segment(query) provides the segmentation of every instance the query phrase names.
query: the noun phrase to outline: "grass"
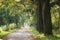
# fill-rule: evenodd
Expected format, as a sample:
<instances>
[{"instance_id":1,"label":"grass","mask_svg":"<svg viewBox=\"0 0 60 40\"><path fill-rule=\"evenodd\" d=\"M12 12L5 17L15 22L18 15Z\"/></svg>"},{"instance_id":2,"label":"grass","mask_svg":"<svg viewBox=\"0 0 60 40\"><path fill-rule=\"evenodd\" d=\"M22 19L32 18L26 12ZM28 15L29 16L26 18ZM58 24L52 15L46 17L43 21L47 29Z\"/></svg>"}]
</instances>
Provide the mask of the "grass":
<instances>
[{"instance_id":1,"label":"grass","mask_svg":"<svg viewBox=\"0 0 60 40\"><path fill-rule=\"evenodd\" d=\"M18 29L14 29L14 30L5 31L1 31L0 34L0 38L2 38L8 34L13 32Z\"/></svg>"},{"instance_id":2,"label":"grass","mask_svg":"<svg viewBox=\"0 0 60 40\"><path fill-rule=\"evenodd\" d=\"M3 32L0 32L0 38L2 38L10 32L5 31L1 31Z\"/></svg>"},{"instance_id":3,"label":"grass","mask_svg":"<svg viewBox=\"0 0 60 40\"><path fill-rule=\"evenodd\" d=\"M37 32L36 28L35 27L31 27L27 30L30 31L35 38L39 38L39 40L60 40L60 34L56 34L52 33L55 35L45 36L43 35L45 34ZM55 32L55 31L54 30L54 32Z\"/></svg>"}]
</instances>

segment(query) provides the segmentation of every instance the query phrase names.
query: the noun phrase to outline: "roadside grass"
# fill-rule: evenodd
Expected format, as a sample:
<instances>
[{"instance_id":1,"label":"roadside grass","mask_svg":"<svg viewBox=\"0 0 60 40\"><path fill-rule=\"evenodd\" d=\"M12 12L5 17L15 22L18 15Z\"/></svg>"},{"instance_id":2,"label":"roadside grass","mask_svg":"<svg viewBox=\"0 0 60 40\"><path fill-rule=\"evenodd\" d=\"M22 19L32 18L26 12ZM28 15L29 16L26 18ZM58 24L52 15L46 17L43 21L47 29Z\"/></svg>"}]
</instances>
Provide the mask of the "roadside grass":
<instances>
[{"instance_id":1,"label":"roadside grass","mask_svg":"<svg viewBox=\"0 0 60 40\"><path fill-rule=\"evenodd\" d=\"M11 33L7 31L3 31L1 32L0 33L0 38L2 38L9 33Z\"/></svg>"},{"instance_id":2,"label":"roadside grass","mask_svg":"<svg viewBox=\"0 0 60 40\"><path fill-rule=\"evenodd\" d=\"M60 34L54 34L55 31L53 31L53 35L48 36L44 36L44 34L42 33L37 32L36 28L35 27L31 27L27 30L30 31L35 38L39 38L39 40L60 40Z\"/></svg>"},{"instance_id":3,"label":"roadside grass","mask_svg":"<svg viewBox=\"0 0 60 40\"><path fill-rule=\"evenodd\" d=\"M5 31L1 31L0 34L0 38L2 38L7 35L17 30L18 29L14 29L14 30Z\"/></svg>"}]
</instances>

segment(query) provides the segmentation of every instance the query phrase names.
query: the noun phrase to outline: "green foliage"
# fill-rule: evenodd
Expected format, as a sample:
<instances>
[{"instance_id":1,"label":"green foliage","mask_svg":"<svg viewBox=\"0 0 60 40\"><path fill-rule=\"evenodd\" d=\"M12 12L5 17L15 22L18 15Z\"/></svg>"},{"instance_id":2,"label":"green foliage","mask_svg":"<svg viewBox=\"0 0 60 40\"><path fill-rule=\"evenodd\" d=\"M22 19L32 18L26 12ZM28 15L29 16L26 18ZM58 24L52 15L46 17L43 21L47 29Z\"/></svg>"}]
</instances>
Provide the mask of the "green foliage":
<instances>
[{"instance_id":1,"label":"green foliage","mask_svg":"<svg viewBox=\"0 0 60 40\"><path fill-rule=\"evenodd\" d=\"M36 29L35 27L31 27L27 30L30 31L35 38L39 38L41 40L60 40L60 34L58 34L52 33L56 35L52 36L54 35L46 36L45 37L43 33L39 33ZM55 32L55 31L54 30L54 32ZM59 36L58 37L58 35L59 35Z\"/></svg>"},{"instance_id":2,"label":"green foliage","mask_svg":"<svg viewBox=\"0 0 60 40\"><path fill-rule=\"evenodd\" d=\"M58 5L53 5L55 6L51 7L51 16L53 28L55 30L56 34L57 32L60 33L59 28L60 30L60 20L59 22L60 18L60 6Z\"/></svg>"},{"instance_id":3,"label":"green foliage","mask_svg":"<svg viewBox=\"0 0 60 40\"><path fill-rule=\"evenodd\" d=\"M0 2L0 26L3 25L7 25L7 29L8 27L8 25L12 23L13 23L17 24L15 25L21 27L21 24L22 26L25 21L29 23L33 22L32 23L35 21L34 17L35 19L35 15L36 3L32 3L32 1L30 0L3 0L1 1ZM18 28L17 26L16 28Z\"/></svg>"}]
</instances>

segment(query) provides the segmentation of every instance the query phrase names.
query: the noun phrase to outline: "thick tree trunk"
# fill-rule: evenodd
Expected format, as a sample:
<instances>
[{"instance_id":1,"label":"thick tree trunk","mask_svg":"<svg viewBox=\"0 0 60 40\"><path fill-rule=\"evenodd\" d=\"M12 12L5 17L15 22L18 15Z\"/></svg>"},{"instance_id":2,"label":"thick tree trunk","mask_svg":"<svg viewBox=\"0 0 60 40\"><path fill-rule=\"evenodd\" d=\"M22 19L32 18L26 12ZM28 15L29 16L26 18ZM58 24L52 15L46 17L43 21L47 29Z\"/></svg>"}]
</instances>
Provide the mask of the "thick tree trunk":
<instances>
[{"instance_id":1,"label":"thick tree trunk","mask_svg":"<svg viewBox=\"0 0 60 40\"><path fill-rule=\"evenodd\" d=\"M52 27L51 18L50 7L49 0L46 0L45 2L45 6L43 19L44 23L44 34L47 35L51 35L52 33Z\"/></svg>"},{"instance_id":2,"label":"thick tree trunk","mask_svg":"<svg viewBox=\"0 0 60 40\"><path fill-rule=\"evenodd\" d=\"M39 32L43 32L43 22L42 11L42 7L41 0L36 1L38 2L37 7L37 14L36 12L37 18L37 29Z\"/></svg>"}]
</instances>

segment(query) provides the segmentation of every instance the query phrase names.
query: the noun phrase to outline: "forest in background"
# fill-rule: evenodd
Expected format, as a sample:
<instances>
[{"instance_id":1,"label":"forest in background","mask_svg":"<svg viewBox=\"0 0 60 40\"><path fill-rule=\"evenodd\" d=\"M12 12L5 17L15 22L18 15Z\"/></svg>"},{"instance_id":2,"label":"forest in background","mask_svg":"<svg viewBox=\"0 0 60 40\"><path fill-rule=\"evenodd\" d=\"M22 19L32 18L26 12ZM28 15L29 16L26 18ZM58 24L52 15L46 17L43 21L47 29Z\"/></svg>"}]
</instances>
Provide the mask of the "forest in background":
<instances>
[{"instance_id":1,"label":"forest in background","mask_svg":"<svg viewBox=\"0 0 60 40\"><path fill-rule=\"evenodd\" d=\"M17 29L21 29L21 27L24 27L24 23L25 23L29 24L30 28L29 30L33 33L33 35L34 33L36 37L39 33L40 36L40 33L44 34L45 36L48 35L53 35L58 37L59 39L56 40L59 40L60 39L60 20L59 22L60 18L60 1L58 0L0 0L0 37L2 37L8 33L10 33L10 31L15 31ZM32 30L33 31L31 31L31 30ZM37 31L37 32L36 33L36 31ZM37 35L36 36L36 34L37 34ZM38 37L39 37L39 36L38 35ZM52 38L53 38L53 37L52 36ZM54 38L55 38L55 37L54 36ZM42 37L42 39L43 39L43 38Z\"/></svg>"}]
</instances>

